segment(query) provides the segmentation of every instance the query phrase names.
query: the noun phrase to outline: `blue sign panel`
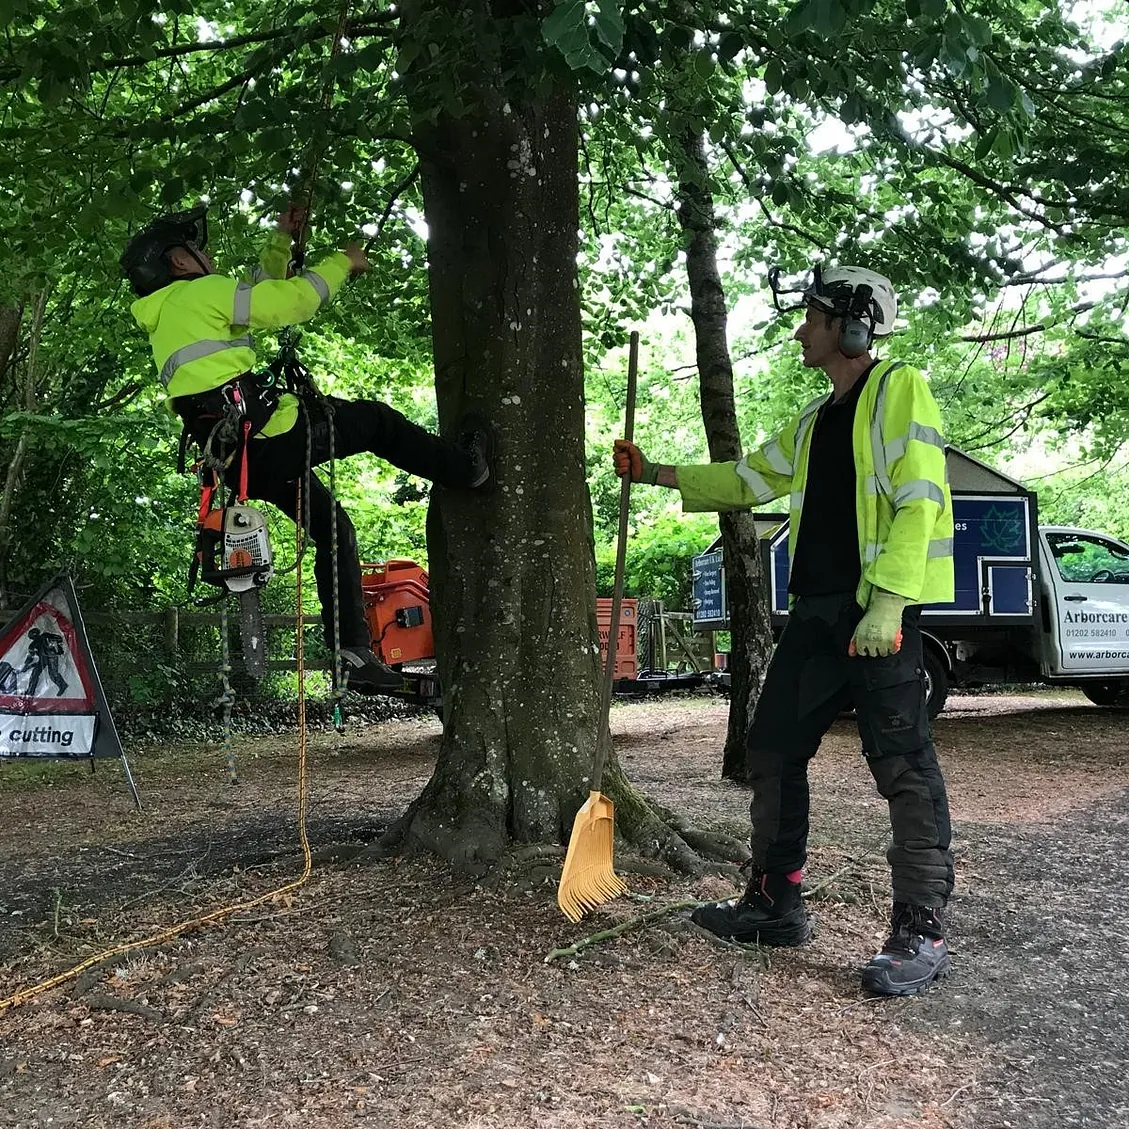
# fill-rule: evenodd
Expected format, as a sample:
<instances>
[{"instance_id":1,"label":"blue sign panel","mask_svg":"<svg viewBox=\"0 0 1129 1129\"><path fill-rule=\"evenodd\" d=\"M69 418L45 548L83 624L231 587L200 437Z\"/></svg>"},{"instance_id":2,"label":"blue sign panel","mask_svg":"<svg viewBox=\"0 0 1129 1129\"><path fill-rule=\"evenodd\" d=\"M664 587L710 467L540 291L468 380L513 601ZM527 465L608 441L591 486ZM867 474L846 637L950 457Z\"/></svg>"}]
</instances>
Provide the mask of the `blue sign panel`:
<instances>
[{"instance_id":1,"label":"blue sign panel","mask_svg":"<svg viewBox=\"0 0 1129 1129\"><path fill-rule=\"evenodd\" d=\"M723 552L716 551L693 557L692 565L692 617L694 622L709 622L725 620L728 616L723 570Z\"/></svg>"},{"instance_id":2,"label":"blue sign panel","mask_svg":"<svg viewBox=\"0 0 1129 1129\"><path fill-rule=\"evenodd\" d=\"M985 611L983 590L986 580L981 567L983 559L1029 561L1031 556L1028 498L1022 495L1012 496L959 496L953 499L954 525L954 562L955 600L950 604L929 605L929 610L978 613ZM1018 592L1016 580L1006 581L1000 569L1000 580L1014 596ZM1026 614L1028 610L1025 595L1022 607L1017 610L1007 609L1011 614ZM996 614L1007 614L1003 607L995 607Z\"/></svg>"},{"instance_id":3,"label":"blue sign panel","mask_svg":"<svg viewBox=\"0 0 1129 1129\"><path fill-rule=\"evenodd\" d=\"M953 498L955 599L952 603L928 605L927 611L960 614L1028 615L1031 611L1030 594L1031 559L1029 498L1025 495L989 496L959 495ZM787 525L776 534L770 546L771 590L771 610L777 613L787 613L789 568ZM982 566L985 560L1016 563L992 568L990 584ZM991 592L991 609L986 606L985 585Z\"/></svg>"}]
</instances>

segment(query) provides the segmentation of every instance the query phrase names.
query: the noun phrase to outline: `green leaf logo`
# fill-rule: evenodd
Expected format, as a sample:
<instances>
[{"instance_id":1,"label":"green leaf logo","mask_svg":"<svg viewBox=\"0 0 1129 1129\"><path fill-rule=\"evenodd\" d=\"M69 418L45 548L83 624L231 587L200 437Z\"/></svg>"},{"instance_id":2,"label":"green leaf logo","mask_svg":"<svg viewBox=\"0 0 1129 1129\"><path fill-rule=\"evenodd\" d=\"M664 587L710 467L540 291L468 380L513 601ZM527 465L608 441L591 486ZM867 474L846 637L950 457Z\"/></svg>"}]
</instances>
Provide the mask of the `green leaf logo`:
<instances>
[{"instance_id":1,"label":"green leaf logo","mask_svg":"<svg viewBox=\"0 0 1129 1129\"><path fill-rule=\"evenodd\" d=\"M1023 524L1021 516L1015 508L1004 508L993 506L984 515L981 525L981 540L984 547L1002 555L1019 555L1023 542Z\"/></svg>"}]
</instances>

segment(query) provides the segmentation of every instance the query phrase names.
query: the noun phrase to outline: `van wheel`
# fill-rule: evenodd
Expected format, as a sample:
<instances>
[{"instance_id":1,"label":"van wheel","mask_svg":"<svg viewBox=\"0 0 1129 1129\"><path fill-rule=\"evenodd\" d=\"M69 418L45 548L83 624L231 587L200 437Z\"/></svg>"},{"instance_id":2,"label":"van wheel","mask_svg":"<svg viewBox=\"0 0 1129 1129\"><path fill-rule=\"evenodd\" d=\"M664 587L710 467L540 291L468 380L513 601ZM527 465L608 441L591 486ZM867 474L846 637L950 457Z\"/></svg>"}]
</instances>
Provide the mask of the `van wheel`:
<instances>
[{"instance_id":1,"label":"van wheel","mask_svg":"<svg viewBox=\"0 0 1129 1129\"><path fill-rule=\"evenodd\" d=\"M930 720L935 719L943 709L949 692L949 674L943 661L932 647L926 645L923 654L923 663L927 713Z\"/></svg>"},{"instance_id":2,"label":"van wheel","mask_svg":"<svg viewBox=\"0 0 1129 1129\"><path fill-rule=\"evenodd\" d=\"M1085 696L1093 703L1098 706L1129 709L1129 681L1123 680L1116 680L1108 682L1085 683L1080 686Z\"/></svg>"}]
</instances>

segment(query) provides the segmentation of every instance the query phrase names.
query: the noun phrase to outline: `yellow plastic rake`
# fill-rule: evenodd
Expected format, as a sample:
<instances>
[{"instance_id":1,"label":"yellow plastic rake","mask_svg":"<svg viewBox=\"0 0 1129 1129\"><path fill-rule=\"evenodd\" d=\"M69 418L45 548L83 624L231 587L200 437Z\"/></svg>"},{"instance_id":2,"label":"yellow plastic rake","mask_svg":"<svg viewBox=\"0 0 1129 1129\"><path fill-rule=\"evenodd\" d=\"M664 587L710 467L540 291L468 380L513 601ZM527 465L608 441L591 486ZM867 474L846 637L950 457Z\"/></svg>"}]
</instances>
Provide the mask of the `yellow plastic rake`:
<instances>
[{"instance_id":1,"label":"yellow plastic rake","mask_svg":"<svg viewBox=\"0 0 1129 1129\"><path fill-rule=\"evenodd\" d=\"M576 814L558 890L558 906L571 921L578 922L586 911L627 892L627 887L614 872L614 804L600 792L603 771L611 746L609 718L617 652L619 618L623 591L631 480L628 473L622 480L613 597L595 755L589 785L589 797ZM630 340L626 403L625 439L632 441L638 364L639 334L633 331Z\"/></svg>"}]
</instances>

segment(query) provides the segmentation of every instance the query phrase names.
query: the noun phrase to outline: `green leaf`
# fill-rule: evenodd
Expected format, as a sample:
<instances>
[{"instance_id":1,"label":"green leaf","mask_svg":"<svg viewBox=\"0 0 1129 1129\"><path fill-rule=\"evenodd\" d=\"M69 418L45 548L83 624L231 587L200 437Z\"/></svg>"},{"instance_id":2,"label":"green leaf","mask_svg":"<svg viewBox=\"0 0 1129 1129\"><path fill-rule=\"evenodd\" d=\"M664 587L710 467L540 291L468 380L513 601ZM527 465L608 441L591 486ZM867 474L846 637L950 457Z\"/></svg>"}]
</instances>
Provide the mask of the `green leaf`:
<instances>
[{"instance_id":1,"label":"green leaf","mask_svg":"<svg viewBox=\"0 0 1129 1129\"><path fill-rule=\"evenodd\" d=\"M1005 160L1009 160L1013 157L1015 149L1014 142L1012 135L1009 130L1001 129L996 133L993 148L995 154Z\"/></svg>"},{"instance_id":2,"label":"green leaf","mask_svg":"<svg viewBox=\"0 0 1129 1129\"><path fill-rule=\"evenodd\" d=\"M813 26L817 33L826 38L833 36L839 32L845 27L847 19L847 13L840 0L812 0Z\"/></svg>"},{"instance_id":3,"label":"green leaf","mask_svg":"<svg viewBox=\"0 0 1129 1129\"><path fill-rule=\"evenodd\" d=\"M921 9L923 17L930 21L938 21L945 13L947 6L946 0L921 0Z\"/></svg>"},{"instance_id":4,"label":"green leaf","mask_svg":"<svg viewBox=\"0 0 1129 1129\"><path fill-rule=\"evenodd\" d=\"M597 8L594 21L595 28L598 38L609 48L613 55L618 55L622 48L625 30L622 12L618 0L597 0Z\"/></svg>"},{"instance_id":5,"label":"green leaf","mask_svg":"<svg viewBox=\"0 0 1129 1129\"><path fill-rule=\"evenodd\" d=\"M69 88L68 84L59 80L53 73L47 73L40 81L37 88L37 92L40 102L47 106L55 106L62 102L67 95Z\"/></svg>"},{"instance_id":6,"label":"green leaf","mask_svg":"<svg viewBox=\"0 0 1129 1129\"><path fill-rule=\"evenodd\" d=\"M181 201L186 192L185 183L180 177L174 176L164 183L161 190L160 197L162 203L173 205Z\"/></svg>"},{"instance_id":7,"label":"green leaf","mask_svg":"<svg viewBox=\"0 0 1129 1129\"><path fill-rule=\"evenodd\" d=\"M129 179L129 188L135 193L140 194L150 187L157 179L155 171L151 168L141 168L134 171Z\"/></svg>"},{"instance_id":8,"label":"green leaf","mask_svg":"<svg viewBox=\"0 0 1129 1129\"><path fill-rule=\"evenodd\" d=\"M745 48L745 43L741 35L733 32L726 32L721 35L718 47L718 57L720 62L726 63L734 59Z\"/></svg>"},{"instance_id":9,"label":"green leaf","mask_svg":"<svg viewBox=\"0 0 1129 1129\"><path fill-rule=\"evenodd\" d=\"M355 56L355 69L368 72L376 71L384 64L386 53L385 44L378 42L365 45Z\"/></svg>"},{"instance_id":10,"label":"green leaf","mask_svg":"<svg viewBox=\"0 0 1129 1129\"><path fill-rule=\"evenodd\" d=\"M764 80L767 91L771 94L776 94L782 89L783 83L783 72L782 67L778 59L774 57L765 68L764 75Z\"/></svg>"},{"instance_id":11,"label":"green leaf","mask_svg":"<svg viewBox=\"0 0 1129 1129\"><path fill-rule=\"evenodd\" d=\"M784 27L788 36L794 38L804 34L812 25L812 7L811 0L799 0L791 9L786 17Z\"/></svg>"},{"instance_id":12,"label":"green leaf","mask_svg":"<svg viewBox=\"0 0 1129 1129\"><path fill-rule=\"evenodd\" d=\"M989 80L985 94L986 103L993 109L1002 113L1009 111L1015 103L1017 92L1016 87L1007 79L1001 76L996 76Z\"/></svg>"},{"instance_id":13,"label":"green leaf","mask_svg":"<svg viewBox=\"0 0 1129 1129\"><path fill-rule=\"evenodd\" d=\"M585 7L582 0L564 0L555 6L554 10L545 19L542 24L542 35L546 42L553 46L559 46L561 41L580 28L584 29L586 35L585 16Z\"/></svg>"},{"instance_id":14,"label":"green leaf","mask_svg":"<svg viewBox=\"0 0 1129 1129\"><path fill-rule=\"evenodd\" d=\"M993 34L990 23L981 17L973 15L964 17L963 23L966 34L971 41L978 46L983 47L993 43Z\"/></svg>"},{"instance_id":15,"label":"green leaf","mask_svg":"<svg viewBox=\"0 0 1129 1129\"><path fill-rule=\"evenodd\" d=\"M711 51L707 48L704 48L695 53L694 60L694 69L698 76L704 79L710 78L714 72L716 65Z\"/></svg>"}]
</instances>

